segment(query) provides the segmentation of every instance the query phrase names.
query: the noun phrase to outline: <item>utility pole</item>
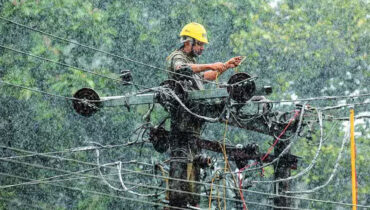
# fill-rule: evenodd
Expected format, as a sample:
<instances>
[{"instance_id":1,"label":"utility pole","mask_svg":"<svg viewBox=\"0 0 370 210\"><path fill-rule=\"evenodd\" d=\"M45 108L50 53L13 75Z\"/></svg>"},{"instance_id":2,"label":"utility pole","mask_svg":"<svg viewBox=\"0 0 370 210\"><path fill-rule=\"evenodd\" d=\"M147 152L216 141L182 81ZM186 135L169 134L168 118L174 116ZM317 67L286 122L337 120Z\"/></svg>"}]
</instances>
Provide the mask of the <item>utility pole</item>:
<instances>
[{"instance_id":1,"label":"utility pole","mask_svg":"<svg viewBox=\"0 0 370 210\"><path fill-rule=\"evenodd\" d=\"M228 84L216 89L204 90L187 90L179 81L169 80L162 83L162 89L155 93L148 93L131 96L120 96L100 97L93 89L83 88L75 93L74 97L81 100L74 100L73 107L78 113L85 116L92 116L100 107L125 106L160 103L171 115L171 130L167 131L162 127L153 127L150 132L150 139L155 149L159 152L165 152L169 150L171 158L170 163L170 178L175 178L169 183L170 190L178 190L170 193L170 206L186 208L188 204L193 205L199 204L199 199L177 191L182 191L200 194L200 187L190 181L199 182L199 176L200 168L209 165L210 158L201 156L201 150L208 150L219 153L223 152L223 145L216 141L201 139L199 133L179 133L173 124L179 122L185 117L189 118L196 131L201 129L206 119L216 119L212 121L222 123L227 121L229 125L272 136L276 135L286 127L286 133L281 138L288 138L287 134L295 131L297 127L297 121L292 122L289 127L287 120L281 120L290 113L271 112L271 106L268 102L255 104L254 99L261 100L253 96L270 94L271 87L257 88L251 76L245 73L239 73L234 75L229 79ZM244 167L243 163L253 160L260 161L266 154L259 153L257 145L250 144L239 147L225 145L228 160L235 161L239 168ZM292 155L288 152L275 164L274 179L283 179L290 176L290 170L297 166L297 157ZM290 199L277 196L284 191L289 191L289 182L282 182L275 184L274 193L278 195L274 198L274 206L291 207L292 203ZM289 141L276 143L273 155L266 156L263 162L271 162L285 149ZM198 114L207 118L199 119L186 107L198 108ZM252 114L249 110L255 110ZM170 91L164 93L165 89ZM192 161L189 163L189 156ZM248 110L243 109L247 106Z\"/></svg>"},{"instance_id":2,"label":"utility pole","mask_svg":"<svg viewBox=\"0 0 370 210\"><path fill-rule=\"evenodd\" d=\"M273 198L275 206L290 207L292 206L292 199L290 198L282 197L278 197L285 191L289 191L290 189L290 185L289 181L282 181L284 182L279 182L275 183L274 188L274 194L276 194L277 195ZM277 180L286 178L291 176L291 172L292 166L286 159L290 153L290 152L286 154L288 155L283 156L283 158L275 164L274 165L275 170L274 173L274 179ZM276 154L280 154L286 147L290 142L289 139L288 141L280 142L276 145L274 153ZM273 208L276 210L280 210L282 208Z\"/></svg>"}]
</instances>

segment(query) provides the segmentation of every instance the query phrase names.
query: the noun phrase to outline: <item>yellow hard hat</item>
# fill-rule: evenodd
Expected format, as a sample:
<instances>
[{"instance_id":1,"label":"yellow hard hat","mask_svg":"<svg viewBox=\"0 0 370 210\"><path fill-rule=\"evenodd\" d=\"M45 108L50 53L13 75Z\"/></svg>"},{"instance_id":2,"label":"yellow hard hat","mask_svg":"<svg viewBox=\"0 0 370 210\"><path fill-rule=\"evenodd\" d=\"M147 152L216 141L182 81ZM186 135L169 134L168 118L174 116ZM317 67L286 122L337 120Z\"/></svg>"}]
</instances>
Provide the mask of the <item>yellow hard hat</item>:
<instances>
[{"instance_id":1,"label":"yellow hard hat","mask_svg":"<svg viewBox=\"0 0 370 210\"><path fill-rule=\"evenodd\" d=\"M195 39L201 42L206 43L208 44L207 33L203 25L202 25L198 23L192 22L184 26L180 34L180 36L187 36Z\"/></svg>"}]
</instances>

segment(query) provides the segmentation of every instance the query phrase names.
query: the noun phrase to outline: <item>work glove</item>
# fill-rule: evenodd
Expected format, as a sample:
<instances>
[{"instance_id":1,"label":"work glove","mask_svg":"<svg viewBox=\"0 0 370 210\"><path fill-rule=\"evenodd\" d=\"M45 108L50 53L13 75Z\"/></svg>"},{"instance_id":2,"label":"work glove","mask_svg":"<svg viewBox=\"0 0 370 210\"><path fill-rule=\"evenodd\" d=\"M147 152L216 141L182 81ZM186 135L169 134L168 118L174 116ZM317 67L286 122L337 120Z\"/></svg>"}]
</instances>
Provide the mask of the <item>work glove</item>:
<instances>
[{"instance_id":1,"label":"work glove","mask_svg":"<svg viewBox=\"0 0 370 210\"><path fill-rule=\"evenodd\" d=\"M238 66L241 62L242 60L242 56L236 56L238 57L234 57L229 60L225 63L227 69L230 68L234 68Z\"/></svg>"}]
</instances>

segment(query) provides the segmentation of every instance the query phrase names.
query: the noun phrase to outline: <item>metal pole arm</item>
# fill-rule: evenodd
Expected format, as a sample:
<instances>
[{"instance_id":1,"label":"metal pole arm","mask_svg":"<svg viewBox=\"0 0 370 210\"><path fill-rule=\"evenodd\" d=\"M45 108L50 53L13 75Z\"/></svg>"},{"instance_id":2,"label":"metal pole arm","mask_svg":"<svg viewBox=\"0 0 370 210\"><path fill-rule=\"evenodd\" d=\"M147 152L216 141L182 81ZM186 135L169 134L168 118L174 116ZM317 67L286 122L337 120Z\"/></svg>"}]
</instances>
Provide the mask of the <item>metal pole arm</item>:
<instances>
[{"instance_id":1,"label":"metal pole arm","mask_svg":"<svg viewBox=\"0 0 370 210\"><path fill-rule=\"evenodd\" d=\"M249 144L247 145L235 146L229 145L225 145L227 155L229 159L236 162L238 167L243 167L243 162L250 160L254 160L259 161L265 156L265 153L259 153L258 149L258 145L254 144ZM158 152L162 153L168 150L169 146L169 140L170 132L166 130L162 127L157 127L159 128L152 127L149 134L150 138L148 138ZM219 153L223 153L223 144L217 141L202 139L198 138L194 140L196 144L199 148ZM288 155L283 157L289 166L290 165L292 169L297 165L298 157L293 155ZM270 155L262 161L265 162L270 162L276 158L276 155Z\"/></svg>"}]
</instances>

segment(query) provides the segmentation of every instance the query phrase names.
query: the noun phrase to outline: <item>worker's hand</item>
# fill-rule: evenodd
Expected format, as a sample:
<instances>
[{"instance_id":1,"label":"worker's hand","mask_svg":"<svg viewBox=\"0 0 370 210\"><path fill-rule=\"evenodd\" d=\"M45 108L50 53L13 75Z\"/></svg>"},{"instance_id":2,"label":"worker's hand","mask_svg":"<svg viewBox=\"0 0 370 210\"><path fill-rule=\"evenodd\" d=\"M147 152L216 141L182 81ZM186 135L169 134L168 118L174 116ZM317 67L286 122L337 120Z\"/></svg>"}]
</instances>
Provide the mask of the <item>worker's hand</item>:
<instances>
[{"instance_id":1,"label":"worker's hand","mask_svg":"<svg viewBox=\"0 0 370 210\"><path fill-rule=\"evenodd\" d=\"M242 60L242 56L236 56L238 57L234 57L227 61L225 64L227 68L234 68L238 66L241 62Z\"/></svg>"},{"instance_id":2,"label":"worker's hand","mask_svg":"<svg viewBox=\"0 0 370 210\"><path fill-rule=\"evenodd\" d=\"M211 70L212 70L216 71L220 73L224 72L227 68L225 64L221 62L217 62L210 65Z\"/></svg>"}]
</instances>

